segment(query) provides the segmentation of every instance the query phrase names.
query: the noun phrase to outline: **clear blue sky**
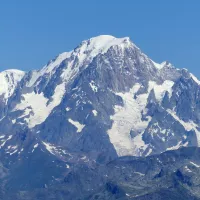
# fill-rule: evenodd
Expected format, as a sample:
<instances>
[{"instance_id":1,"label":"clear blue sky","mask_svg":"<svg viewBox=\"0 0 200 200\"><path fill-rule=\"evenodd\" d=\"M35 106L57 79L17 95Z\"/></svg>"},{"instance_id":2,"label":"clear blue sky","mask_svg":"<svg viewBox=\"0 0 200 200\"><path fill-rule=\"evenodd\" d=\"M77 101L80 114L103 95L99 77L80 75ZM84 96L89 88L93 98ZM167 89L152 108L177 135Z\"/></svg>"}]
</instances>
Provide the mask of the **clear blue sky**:
<instances>
[{"instance_id":1,"label":"clear blue sky","mask_svg":"<svg viewBox=\"0 0 200 200\"><path fill-rule=\"evenodd\" d=\"M8 0L1 1L0 8L0 70L11 68L16 68L24 70L39 69L51 59L61 52L68 51L77 46L82 40L102 34L109 34L118 37L129 36L135 44L139 46L142 50L156 62L169 61L179 68L187 68L194 73L200 78L199 62L200 54L200 0L194 0L118 0L52 0Z\"/></svg>"}]
</instances>

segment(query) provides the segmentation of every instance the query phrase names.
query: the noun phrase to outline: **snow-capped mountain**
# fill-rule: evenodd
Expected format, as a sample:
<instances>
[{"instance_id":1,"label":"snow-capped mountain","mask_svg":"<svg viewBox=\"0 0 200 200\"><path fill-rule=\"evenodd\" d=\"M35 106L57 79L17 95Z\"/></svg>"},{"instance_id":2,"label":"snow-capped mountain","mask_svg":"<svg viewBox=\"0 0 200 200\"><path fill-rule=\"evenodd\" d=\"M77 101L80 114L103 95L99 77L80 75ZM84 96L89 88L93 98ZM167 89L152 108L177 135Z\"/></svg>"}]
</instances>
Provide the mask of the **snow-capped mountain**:
<instances>
[{"instance_id":1,"label":"snow-capped mountain","mask_svg":"<svg viewBox=\"0 0 200 200\"><path fill-rule=\"evenodd\" d=\"M84 190L91 192L95 186L94 177L98 179L98 185L103 179L93 172L96 165L102 166L112 160L124 156L137 156L149 163L150 155L160 154L166 151L178 149L182 147L200 146L200 81L185 69L178 69L168 62L159 64L153 61L147 56L128 38L116 38L112 36L103 35L84 41L72 51L60 54L41 69L28 72L24 72L17 70L7 70L0 73L0 195L0 199L29 199L30 192L25 198L25 193L19 191L32 191L37 193L34 189L40 189L46 194L42 189L70 183L70 188L69 194L81 196L75 188L81 181L80 174L92 172L89 176L92 180L84 182ZM50 195L53 190L48 190ZM13 197L12 193L18 195ZM12 196L7 198L8 194Z\"/></svg>"},{"instance_id":2,"label":"snow-capped mountain","mask_svg":"<svg viewBox=\"0 0 200 200\"><path fill-rule=\"evenodd\" d=\"M7 70L0 73L0 120L4 115L4 114L6 111L9 98L12 96L17 86L18 82L20 82L23 77L25 73L25 72L18 70Z\"/></svg>"},{"instance_id":3,"label":"snow-capped mountain","mask_svg":"<svg viewBox=\"0 0 200 200\"><path fill-rule=\"evenodd\" d=\"M56 149L59 147L68 152L82 152L95 159L107 156L113 157L129 155L138 156L145 156L185 146L198 146L200 142L200 129L199 100L200 84L196 77L184 69L177 69L168 62L156 63L149 58L128 38L116 38L112 36L103 35L84 41L72 51L63 53L50 62L40 70L25 73L17 70L8 70L0 73L1 115L0 128L2 138L10 136L17 137L22 132L26 135L30 134L37 141L34 145L40 148L51 146L52 151L59 154ZM23 143L18 144L14 141L16 147L15 151L16 157L23 148ZM2 139L3 147L10 144Z\"/></svg>"}]
</instances>

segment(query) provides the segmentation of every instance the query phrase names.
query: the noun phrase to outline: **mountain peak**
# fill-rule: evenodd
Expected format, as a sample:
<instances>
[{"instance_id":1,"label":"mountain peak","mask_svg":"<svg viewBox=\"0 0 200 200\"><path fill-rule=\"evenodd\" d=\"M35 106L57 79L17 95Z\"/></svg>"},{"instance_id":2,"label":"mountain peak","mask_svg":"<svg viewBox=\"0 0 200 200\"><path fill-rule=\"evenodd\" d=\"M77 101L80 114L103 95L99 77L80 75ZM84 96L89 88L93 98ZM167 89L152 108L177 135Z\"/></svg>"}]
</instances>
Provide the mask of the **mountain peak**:
<instances>
[{"instance_id":1,"label":"mountain peak","mask_svg":"<svg viewBox=\"0 0 200 200\"><path fill-rule=\"evenodd\" d=\"M5 70L1 72L0 73L1 75L2 73L5 74L9 73L12 74L10 73L15 74L22 75L26 72L16 69L9 69Z\"/></svg>"},{"instance_id":2,"label":"mountain peak","mask_svg":"<svg viewBox=\"0 0 200 200\"><path fill-rule=\"evenodd\" d=\"M90 41L97 45L97 47L99 43L103 43L102 44L113 42L116 43L120 43L126 41L130 41L130 38L128 37L118 38L111 35L98 35L100 36L93 37L88 40Z\"/></svg>"},{"instance_id":3,"label":"mountain peak","mask_svg":"<svg viewBox=\"0 0 200 200\"><path fill-rule=\"evenodd\" d=\"M94 55L98 53L103 53L107 52L108 49L113 46L120 45L124 44L129 45L132 43L129 38L130 37L119 38L113 37L115 36L107 35L98 35L100 36L93 37L89 39L82 42L80 48L84 48L82 49L93 52Z\"/></svg>"},{"instance_id":4,"label":"mountain peak","mask_svg":"<svg viewBox=\"0 0 200 200\"><path fill-rule=\"evenodd\" d=\"M72 55L76 57L77 55L80 65L83 64L84 61L89 60L91 61L94 57L101 53L102 54L107 52L109 48L113 46L117 46L121 45L123 47L127 47L131 45L132 44L133 46L133 43L131 42L129 37L119 38L109 35L98 35L100 36L93 37L89 39L82 41L78 47L71 51L62 53L58 55L55 59L51 60L48 64L43 67L40 74L49 73L56 69L62 61L72 56Z\"/></svg>"},{"instance_id":5,"label":"mountain peak","mask_svg":"<svg viewBox=\"0 0 200 200\"><path fill-rule=\"evenodd\" d=\"M0 72L0 95L4 95L4 96L6 99L12 95L18 83L23 77L25 74L26 73L20 70L14 69L10 69L8 70L7 70Z\"/></svg>"}]
</instances>

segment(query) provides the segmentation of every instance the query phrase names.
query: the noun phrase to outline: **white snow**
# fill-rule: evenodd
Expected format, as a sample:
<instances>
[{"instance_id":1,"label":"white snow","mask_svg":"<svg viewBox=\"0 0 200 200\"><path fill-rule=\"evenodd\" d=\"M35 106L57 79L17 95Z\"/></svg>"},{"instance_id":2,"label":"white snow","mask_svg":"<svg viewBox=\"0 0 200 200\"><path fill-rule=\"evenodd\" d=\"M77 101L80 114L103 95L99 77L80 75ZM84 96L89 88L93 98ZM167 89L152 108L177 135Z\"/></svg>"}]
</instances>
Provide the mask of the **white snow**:
<instances>
[{"instance_id":1,"label":"white snow","mask_svg":"<svg viewBox=\"0 0 200 200\"><path fill-rule=\"evenodd\" d=\"M112 36L104 35L100 35L102 36L95 37L88 40L83 41L80 46L73 51L69 52L65 57L75 57L68 64L61 75L62 79L67 83L75 77L79 72L82 67L86 68L88 65L93 59L95 57L99 54L102 53L102 54L107 52L109 48L116 45L121 47L122 48L129 47L127 46L133 45L128 38L116 38ZM96 92L97 88L93 86L92 82L91 85ZM76 62L76 58L78 59L78 63ZM51 68L50 71L52 70Z\"/></svg>"},{"instance_id":2,"label":"white snow","mask_svg":"<svg viewBox=\"0 0 200 200\"><path fill-rule=\"evenodd\" d=\"M12 138L12 135L10 135L7 139L3 141L3 142L0 146L1 147L3 147L6 143L6 142Z\"/></svg>"},{"instance_id":3,"label":"white snow","mask_svg":"<svg viewBox=\"0 0 200 200\"><path fill-rule=\"evenodd\" d=\"M32 154L37 147L38 147L38 143L36 143L33 147Z\"/></svg>"},{"instance_id":4,"label":"white snow","mask_svg":"<svg viewBox=\"0 0 200 200\"><path fill-rule=\"evenodd\" d=\"M92 89L94 92L98 92L98 87L96 86L94 81L92 80L89 84Z\"/></svg>"},{"instance_id":5,"label":"white snow","mask_svg":"<svg viewBox=\"0 0 200 200\"><path fill-rule=\"evenodd\" d=\"M165 81L164 81L162 85L159 85L152 81L149 82L149 88L155 89L154 90L155 96L158 101L159 101L160 103L163 98L167 90L169 93L169 97L171 97L172 93L172 87L174 84L174 82L172 81L167 80Z\"/></svg>"},{"instance_id":6,"label":"white snow","mask_svg":"<svg viewBox=\"0 0 200 200\"><path fill-rule=\"evenodd\" d=\"M72 57L74 57L74 61L73 59L64 70L62 75L60 76L67 82L79 72L79 68L83 66L87 67L87 64L85 65L83 63L88 63L92 61L94 57L98 55L100 53L106 53L110 47L115 46L119 46L122 48L129 47L127 46L134 45L130 41L128 37L122 38L116 38L112 36L108 35L99 35L101 36L94 37L88 40L83 41L79 47L78 47L74 50L69 52L65 52L59 55L56 59L52 61L47 65L44 66L41 71L36 72L32 78L32 79L28 85L29 86L31 86L39 80L39 77L42 76L47 73L51 75L52 76L61 63L66 59ZM78 64L73 62L76 60L75 58L78 58ZM75 63L76 67L72 67Z\"/></svg>"},{"instance_id":7,"label":"white snow","mask_svg":"<svg viewBox=\"0 0 200 200\"><path fill-rule=\"evenodd\" d=\"M42 69L37 71L33 71L30 81L25 85L31 88L35 87L36 89L41 80L41 77L48 76L47 84L49 80L50 81L57 69L63 61L67 59L66 63L60 76L61 80L60 84L56 87L50 103L49 104L49 99L45 98L43 93L32 92L22 95L24 99L17 105L13 111L19 110L23 110L24 112L20 117L24 119L27 123L29 128L32 128L41 123L44 122L54 108L60 104L63 97L65 93L67 84L78 75L79 72L82 67L86 68L91 61L92 61L94 57L101 53L105 53L110 47L116 45L122 48L128 47L131 45L133 45L128 38L116 38L112 36L103 35L101 36L95 37L88 40L82 42L77 48L72 51L63 53L59 55L56 59L51 61L49 64L45 65ZM99 91L93 80L90 85L94 92ZM30 108L26 110L29 106Z\"/></svg>"},{"instance_id":8,"label":"white snow","mask_svg":"<svg viewBox=\"0 0 200 200\"><path fill-rule=\"evenodd\" d=\"M96 110L92 110L93 115L96 116L97 116L98 112Z\"/></svg>"},{"instance_id":9,"label":"white snow","mask_svg":"<svg viewBox=\"0 0 200 200\"><path fill-rule=\"evenodd\" d=\"M16 87L18 83L23 77L25 73L25 72L19 70L11 69L12 70L7 70L0 73L0 95L4 95L5 100L7 103L7 99L13 94Z\"/></svg>"},{"instance_id":10,"label":"white snow","mask_svg":"<svg viewBox=\"0 0 200 200\"><path fill-rule=\"evenodd\" d=\"M86 125L81 124L77 121L75 121L69 118L68 121L77 128L77 132L81 132L82 130L85 126Z\"/></svg>"},{"instance_id":11,"label":"white snow","mask_svg":"<svg viewBox=\"0 0 200 200\"><path fill-rule=\"evenodd\" d=\"M133 173L137 174L141 176L145 176L146 175L140 172L135 172Z\"/></svg>"},{"instance_id":12,"label":"white snow","mask_svg":"<svg viewBox=\"0 0 200 200\"><path fill-rule=\"evenodd\" d=\"M5 137L5 135L1 135L0 138L1 139Z\"/></svg>"},{"instance_id":13,"label":"white snow","mask_svg":"<svg viewBox=\"0 0 200 200\"><path fill-rule=\"evenodd\" d=\"M151 60L156 68L160 70L161 69L165 66L161 63L162 64L157 63L152 60Z\"/></svg>"},{"instance_id":14,"label":"white snow","mask_svg":"<svg viewBox=\"0 0 200 200\"><path fill-rule=\"evenodd\" d=\"M186 166L184 167L186 171L191 172L193 172L187 167L189 166Z\"/></svg>"},{"instance_id":15,"label":"white snow","mask_svg":"<svg viewBox=\"0 0 200 200\"><path fill-rule=\"evenodd\" d=\"M66 168L69 169L71 167L67 164L66 163Z\"/></svg>"},{"instance_id":16,"label":"white snow","mask_svg":"<svg viewBox=\"0 0 200 200\"><path fill-rule=\"evenodd\" d=\"M15 124L16 123L16 119L12 120L12 123Z\"/></svg>"},{"instance_id":17,"label":"white snow","mask_svg":"<svg viewBox=\"0 0 200 200\"><path fill-rule=\"evenodd\" d=\"M174 150L178 149L182 146L184 146L180 144L182 144L182 141L179 141L177 144L177 145L167 148L166 151L170 150Z\"/></svg>"},{"instance_id":18,"label":"white snow","mask_svg":"<svg viewBox=\"0 0 200 200\"><path fill-rule=\"evenodd\" d=\"M42 142L46 148L51 154L55 155L57 150L57 148L55 146L51 144L46 142Z\"/></svg>"},{"instance_id":19,"label":"white snow","mask_svg":"<svg viewBox=\"0 0 200 200\"><path fill-rule=\"evenodd\" d=\"M14 152L10 153L10 155L12 155L18 152L17 148Z\"/></svg>"},{"instance_id":20,"label":"white snow","mask_svg":"<svg viewBox=\"0 0 200 200\"><path fill-rule=\"evenodd\" d=\"M100 35L102 36L95 37L88 40L83 41L80 46L73 51L72 51L70 56L75 57L68 64L68 66L64 69L62 74L61 76L65 82L69 82L70 80L76 76L82 67L86 68L91 61L92 61L94 57L101 53L102 54L107 52L109 48L116 45L122 48L128 47L131 45L133 45L128 38L116 38L112 36L106 35ZM91 84L95 92L97 88L93 86L92 82ZM78 63L76 62L76 58L78 59Z\"/></svg>"},{"instance_id":21,"label":"white snow","mask_svg":"<svg viewBox=\"0 0 200 200\"><path fill-rule=\"evenodd\" d=\"M199 126L192 121L186 122L182 120L177 116L175 112L169 109L167 109L167 112L176 120L185 128L185 130L189 131L194 130L196 134L198 143L198 146L200 146L200 131L197 129L198 127Z\"/></svg>"},{"instance_id":22,"label":"white snow","mask_svg":"<svg viewBox=\"0 0 200 200\"><path fill-rule=\"evenodd\" d=\"M200 168L200 165L198 165L195 163L191 161L190 162L191 164L198 168Z\"/></svg>"},{"instance_id":23,"label":"white snow","mask_svg":"<svg viewBox=\"0 0 200 200\"><path fill-rule=\"evenodd\" d=\"M52 73L52 71L56 71L55 70L63 61L71 56L72 51L68 52L65 52L58 55L55 60L52 60L48 65L44 66L42 70L41 71L42 74L47 73Z\"/></svg>"},{"instance_id":24,"label":"white snow","mask_svg":"<svg viewBox=\"0 0 200 200\"><path fill-rule=\"evenodd\" d=\"M14 146L9 147L12 149L17 149L19 147L16 145Z\"/></svg>"},{"instance_id":25,"label":"white snow","mask_svg":"<svg viewBox=\"0 0 200 200\"><path fill-rule=\"evenodd\" d=\"M152 153L152 149L150 147L149 150L146 155L147 156L148 156Z\"/></svg>"},{"instance_id":26,"label":"white snow","mask_svg":"<svg viewBox=\"0 0 200 200\"><path fill-rule=\"evenodd\" d=\"M17 151L18 153L18 148L17 150L18 146L17 145L13 146L9 145L7 148L7 150L10 150L5 153L12 155L16 153ZM15 150L12 152L10 151Z\"/></svg>"},{"instance_id":27,"label":"white snow","mask_svg":"<svg viewBox=\"0 0 200 200\"><path fill-rule=\"evenodd\" d=\"M16 106L14 109L14 111L19 110L24 110L24 114L18 118L24 118L25 121L27 121L29 127L31 128L38 124L39 124L44 121L49 114L49 111L46 105L48 100L44 97L43 93L37 94L34 92L30 93L28 93L23 95L22 94L23 98L20 104L16 105ZM29 115L30 113L30 116L26 116ZM28 107L30 108L27 108Z\"/></svg>"},{"instance_id":28,"label":"white snow","mask_svg":"<svg viewBox=\"0 0 200 200\"><path fill-rule=\"evenodd\" d=\"M137 156L141 156L142 152L147 148L147 146L142 139L142 135L147 126L151 119L149 116L147 121L142 121L142 112L146 113L146 105L149 93L153 88L154 90L155 96L158 102L160 102L164 96L167 90L171 96L173 83L175 82L169 81L164 81L163 84L159 85L152 81L149 81L148 92L143 94L137 95L136 99L133 98L135 93L142 87L139 83L135 84L129 92L125 93L115 93L122 97L124 103L124 107L119 106L115 105L115 114L111 118L113 121L112 129L108 130L108 134L111 142L114 146L117 152L118 156L132 155ZM130 133L131 129L137 136L131 139ZM150 154L152 150L150 149L147 155L151 155Z\"/></svg>"},{"instance_id":29,"label":"white snow","mask_svg":"<svg viewBox=\"0 0 200 200\"><path fill-rule=\"evenodd\" d=\"M61 157L65 156L63 155L65 154L70 155L68 156L72 157L71 154L66 151L67 150L62 149L62 148L61 146L57 146L53 144L46 142L42 141L42 143L45 147L47 151L53 155Z\"/></svg>"},{"instance_id":30,"label":"white snow","mask_svg":"<svg viewBox=\"0 0 200 200\"><path fill-rule=\"evenodd\" d=\"M29 128L33 128L35 126L44 122L49 115L53 109L55 107L60 104L61 101L65 92L65 84L63 83L56 87L50 103L47 106L48 100L48 99L44 97L44 94L42 93L39 94L34 92L21 95L23 96L23 100L17 105L16 106L13 111L20 110L24 110L24 114L18 118L24 118L24 119L28 124ZM30 115L30 116L27 115L31 114Z\"/></svg>"},{"instance_id":31,"label":"white snow","mask_svg":"<svg viewBox=\"0 0 200 200\"><path fill-rule=\"evenodd\" d=\"M123 48L128 47L133 44L128 37L122 38L116 38L112 36L108 35L99 35L101 36L94 37L88 40L83 41L80 48L77 50L78 54L79 61L81 65L87 60L90 61L97 55L101 53L102 54L106 53L110 47L117 46Z\"/></svg>"},{"instance_id":32,"label":"white snow","mask_svg":"<svg viewBox=\"0 0 200 200\"><path fill-rule=\"evenodd\" d=\"M157 160L159 163L163 163L162 162L158 157Z\"/></svg>"},{"instance_id":33,"label":"white snow","mask_svg":"<svg viewBox=\"0 0 200 200\"><path fill-rule=\"evenodd\" d=\"M68 106L66 109L67 112L71 110L70 106L69 108Z\"/></svg>"},{"instance_id":34,"label":"white snow","mask_svg":"<svg viewBox=\"0 0 200 200\"><path fill-rule=\"evenodd\" d=\"M84 160L88 157L84 156L80 158L82 159L80 160Z\"/></svg>"},{"instance_id":35,"label":"white snow","mask_svg":"<svg viewBox=\"0 0 200 200\"><path fill-rule=\"evenodd\" d=\"M49 74L50 77L54 74L56 70L62 62L66 59L70 57L72 52L65 52L61 54L56 57L55 60L50 61L50 63L49 63L42 68L42 69L38 71L34 71L32 72L32 76L30 80L26 85L27 87L31 87L35 85L38 85L39 83L39 78L45 75L45 74Z\"/></svg>"},{"instance_id":36,"label":"white snow","mask_svg":"<svg viewBox=\"0 0 200 200\"><path fill-rule=\"evenodd\" d=\"M87 50L91 50L94 55L98 54L100 51L103 55L103 53L107 52L110 47L118 45L123 45L127 44L130 45L130 41L128 37L122 38L116 38L112 36L108 35L99 35L101 36L94 37L89 40L90 42L89 47L88 45Z\"/></svg>"},{"instance_id":37,"label":"white snow","mask_svg":"<svg viewBox=\"0 0 200 200\"><path fill-rule=\"evenodd\" d=\"M191 72L190 74L191 78L199 85L200 85L200 81L196 78L198 77L195 77Z\"/></svg>"},{"instance_id":38,"label":"white snow","mask_svg":"<svg viewBox=\"0 0 200 200\"><path fill-rule=\"evenodd\" d=\"M157 63L152 60L151 60L156 68L160 70L161 69L167 65L168 66L172 66L172 64L170 63L167 64L167 61L165 61L161 63Z\"/></svg>"},{"instance_id":39,"label":"white snow","mask_svg":"<svg viewBox=\"0 0 200 200\"><path fill-rule=\"evenodd\" d=\"M111 142L114 146L117 152L118 156L133 155L137 156L140 155L139 149L145 150L146 148L147 147L142 139L142 134L145 129L147 126L150 120L146 121L142 121L142 117L141 113L144 108L145 108L148 96L148 93L139 95L136 100L133 98L134 94L138 91L141 86L140 84L136 84L129 92L125 93L116 93L116 95L118 95L122 97L124 103L124 107L119 106L115 106L115 113L111 118L113 121L112 129L108 130L108 134ZM132 139L130 135L131 130L135 132L138 135Z\"/></svg>"}]
</instances>

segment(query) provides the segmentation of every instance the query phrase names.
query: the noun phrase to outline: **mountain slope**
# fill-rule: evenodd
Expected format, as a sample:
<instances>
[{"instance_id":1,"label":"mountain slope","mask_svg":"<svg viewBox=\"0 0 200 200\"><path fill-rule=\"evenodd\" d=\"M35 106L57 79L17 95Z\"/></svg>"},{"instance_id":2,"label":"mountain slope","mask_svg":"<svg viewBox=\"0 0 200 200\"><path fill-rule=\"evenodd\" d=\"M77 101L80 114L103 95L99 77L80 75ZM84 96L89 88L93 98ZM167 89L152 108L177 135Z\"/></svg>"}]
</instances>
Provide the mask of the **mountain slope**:
<instances>
[{"instance_id":1,"label":"mountain slope","mask_svg":"<svg viewBox=\"0 0 200 200\"><path fill-rule=\"evenodd\" d=\"M55 161L57 164L52 163L50 159L40 160L41 164L48 163L50 164L43 175L47 175L40 179L41 168L35 169L36 173L32 183L32 189L24 187L30 179L21 179L20 184L15 182L17 174L8 181L7 185L9 193L4 193L5 189L1 191L1 199L6 200L14 199L18 200L45 199L55 199L59 200L66 199L92 199L102 200L113 199L127 200L131 199L138 200L150 199L155 200L164 199L177 200L175 199L189 200L191 199L196 200L200 199L199 187L200 159L200 149L195 147L184 148L174 151L168 151L159 155L138 158L134 157L122 157L103 165L96 163L81 163L75 164L71 169L64 166L61 162ZM51 182L39 187L38 185L47 180L54 169L53 178ZM31 165L33 170L36 166L32 160ZM14 185L13 182L16 183L15 188L10 187ZM24 191L19 191L20 186ZM58 174L62 174L62 176L58 178ZM25 169L24 176L25 176L27 172ZM29 173L27 177L31 177ZM36 188L33 184L37 184Z\"/></svg>"},{"instance_id":2,"label":"mountain slope","mask_svg":"<svg viewBox=\"0 0 200 200\"><path fill-rule=\"evenodd\" d=\"M199 106L198 102L199 94L199 83L197 79L185 69L182 70L174 68L170 63L166 62L159 64L154 62L144 54L131 42L129 38L116 38L112 36L103 35L84 41L76 48L72 51L61 54L41 69L37 71L31 71L20 77L17 87L12 87L11 92L4 99L8 98L7 109L4 117L0 123L0 129L3 135L17 135L21 132L34 135L39 141L47 143L55 147L60 146L67 151L72 152L83 152L93 159L111 159L117 156L133 155L136 156L145 156L166 151L172 149L176 149L182 146L195 146L199 145ZM20 149L15 152L19 153ZM12 85L16 86L16 82ZM0 106L4 107L4 103Z\"/></svg>"}]
</instances>

